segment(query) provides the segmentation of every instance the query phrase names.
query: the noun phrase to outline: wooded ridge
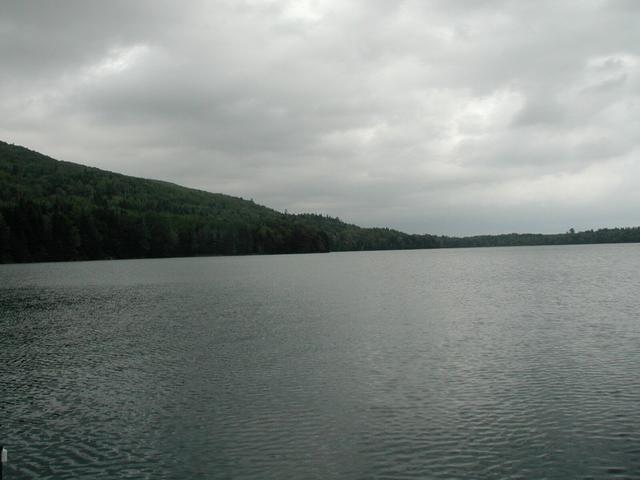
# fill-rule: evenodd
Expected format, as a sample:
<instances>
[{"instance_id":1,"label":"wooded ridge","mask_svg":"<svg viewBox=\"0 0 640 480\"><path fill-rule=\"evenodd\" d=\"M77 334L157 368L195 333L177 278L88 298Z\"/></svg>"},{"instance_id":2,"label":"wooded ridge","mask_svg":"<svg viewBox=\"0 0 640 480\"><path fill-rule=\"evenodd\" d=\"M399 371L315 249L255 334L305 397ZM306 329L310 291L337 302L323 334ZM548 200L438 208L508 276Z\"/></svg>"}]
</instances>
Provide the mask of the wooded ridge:
<instances>
[{"instance_id":1,"label":"wooded ridge","mask_svg":"<svg viewBox=\"0 0 640 480\"><path fill-rule=\"evenodd\" d=\"M0 142L0 262L56 261L210 255L301 253L361 250L373 250L585 243L640 242L640 228L620 228L551 235L535 234L488 235L462 238L441 236L408 234L386 228L363 228L324 215L282 213L241 198L187 188L166 182L132 177L72 163L56 160L23 147Z\"/></svg>"}]
</instances>

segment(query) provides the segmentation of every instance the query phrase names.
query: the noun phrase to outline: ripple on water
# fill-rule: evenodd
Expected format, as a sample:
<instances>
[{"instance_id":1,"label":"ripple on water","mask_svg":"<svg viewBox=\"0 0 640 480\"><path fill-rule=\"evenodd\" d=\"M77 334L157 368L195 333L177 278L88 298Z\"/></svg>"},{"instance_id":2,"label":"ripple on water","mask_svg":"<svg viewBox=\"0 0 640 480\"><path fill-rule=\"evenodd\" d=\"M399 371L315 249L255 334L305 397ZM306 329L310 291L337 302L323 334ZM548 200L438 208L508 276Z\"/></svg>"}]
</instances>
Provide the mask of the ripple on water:
<instances>
[{"instance_id":1,"label":"ripple on water","mask_svg":"<svg viewBox=\"0 0 640 480\"><path fill-rule=\"evenodd\" d=\"M550 248L490 249L429 252L379 252L306 256L192 259L0 267L0 311L2 364L2 439L10 448L9 478L69 479L84 478L484 478L640 478L640 325L637 320L640 256L631 245Z\"/></svg>"}]
</instances>

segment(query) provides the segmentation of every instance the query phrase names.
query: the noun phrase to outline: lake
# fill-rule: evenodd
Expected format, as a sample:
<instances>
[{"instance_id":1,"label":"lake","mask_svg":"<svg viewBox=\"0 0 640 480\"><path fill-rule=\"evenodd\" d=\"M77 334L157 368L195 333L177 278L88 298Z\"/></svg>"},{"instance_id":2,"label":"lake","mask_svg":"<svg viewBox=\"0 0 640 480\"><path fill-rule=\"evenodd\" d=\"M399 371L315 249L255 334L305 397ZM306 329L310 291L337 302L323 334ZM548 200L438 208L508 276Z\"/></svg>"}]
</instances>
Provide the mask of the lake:
<instances>
[{"instance_id":1,"label":"lake","mask_svg":"<svg viewBox=\"0 0 640 480\"><path fill-rule=\"evenodd\" d=\"M159 479L196 478L235 479L640 478L640 244L337 253L308 255L191 258L14 265L0 265L1 441L9 450L4 479Z\"/></svg>"}]
</instances>

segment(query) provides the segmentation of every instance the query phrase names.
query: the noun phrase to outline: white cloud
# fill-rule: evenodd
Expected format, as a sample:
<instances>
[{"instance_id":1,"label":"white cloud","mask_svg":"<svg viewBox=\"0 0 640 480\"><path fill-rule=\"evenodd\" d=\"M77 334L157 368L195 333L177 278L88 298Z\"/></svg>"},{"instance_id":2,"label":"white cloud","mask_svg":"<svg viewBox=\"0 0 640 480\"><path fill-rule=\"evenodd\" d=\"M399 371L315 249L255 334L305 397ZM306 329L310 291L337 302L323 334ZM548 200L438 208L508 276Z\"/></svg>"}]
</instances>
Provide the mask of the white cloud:
<instances>
[{"instance_id":1,"label":"white cloud","mask_svg":"<svg viewBox=\"0 0 640 480\"><path fill-rule=\"evenodd\" d=\"M81 77L86 81L90 81L93 79L121 73L134 66L141 56L148 52L149 48L145 45L135 45L127 47L115 47L110 49L102 59L86 68L86 73Z\"/></svg>"},{"instance_id":2,"label":"white cloud","mask_svg":"<svg viewBox=\"0 0 640 480\"><path fill-rule=\"evenodd\" d=\"M534 231L586 226L639 223L640 199L628 172L637 172L640 131L640 35L628 5L616 2L545 1L539 2L386 1L256 0L129 2L74 1L53 5L48 2L29 4L7 1L0 24L0 54L4 63L0 78L0 137L63 159L242 196L288 211L315 210L367 225L386 225L411 231L464 234L520 230Z\"/></svg>"}]
</instances>

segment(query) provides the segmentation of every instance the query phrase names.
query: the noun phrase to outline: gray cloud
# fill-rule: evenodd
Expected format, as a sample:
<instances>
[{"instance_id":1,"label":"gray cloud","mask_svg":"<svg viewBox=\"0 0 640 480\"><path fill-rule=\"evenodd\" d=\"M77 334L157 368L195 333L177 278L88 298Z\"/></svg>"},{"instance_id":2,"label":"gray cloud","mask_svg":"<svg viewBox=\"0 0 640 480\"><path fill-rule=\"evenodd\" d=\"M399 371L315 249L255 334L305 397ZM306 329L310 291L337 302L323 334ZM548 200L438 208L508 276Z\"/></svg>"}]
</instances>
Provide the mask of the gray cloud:
<instances>
[{"instance_id":1,"label":"gray cloud","mask_svg":"<svg viewBox=\"0 0 640 480\"><path fill-rule=\"evenodd\" d=\"M454 234L493 233L508 231L552 231L603 226L640 224L640 200L634 180L640 172L640 33L637 29L637 1L401 1L270 0L62 2L9 0L0 5L0 138L67 160L249 198L282 210L323 212L363 225L386 225L409 231Z\"/></svg>"}]
</instances>

